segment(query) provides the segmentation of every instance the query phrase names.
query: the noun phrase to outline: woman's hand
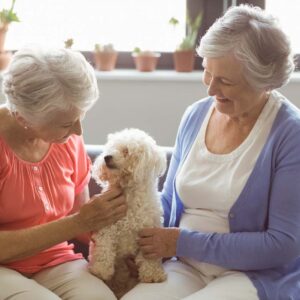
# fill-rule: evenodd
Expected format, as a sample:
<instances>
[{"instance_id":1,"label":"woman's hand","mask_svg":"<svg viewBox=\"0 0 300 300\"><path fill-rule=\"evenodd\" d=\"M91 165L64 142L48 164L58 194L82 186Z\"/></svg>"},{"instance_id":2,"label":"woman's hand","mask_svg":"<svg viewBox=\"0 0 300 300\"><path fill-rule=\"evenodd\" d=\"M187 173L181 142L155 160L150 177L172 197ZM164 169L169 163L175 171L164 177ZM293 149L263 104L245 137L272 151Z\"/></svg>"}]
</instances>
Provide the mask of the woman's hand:
<instances>
[{"instance_id":1,"label":"woman's hand","mask_svg":"<svg viewBox=\"0 0 300 300\"><path fill-rule=\"evenodd\" d=\"M125 199L121 189L116 187L113 187L107 191L100 194L95 195L91 198L89 202L82 206L77 216L78 221L85 232L92 231L96 231L101 229L106 226L114 223L126 215L127 207Z\"/></svg>"},{"instance_id":2,"label":"woman's hand","mask_svg":"<svg viewBox=\"0 0 300 300\"><path fill-rule=\"evenodd\" d=\"M176 255L177 242L180 232L180 228L146 228L139 232L139 237L138 243L143 254L144 258L154 258L171 257Z\"/></svg>"}]
</instances>

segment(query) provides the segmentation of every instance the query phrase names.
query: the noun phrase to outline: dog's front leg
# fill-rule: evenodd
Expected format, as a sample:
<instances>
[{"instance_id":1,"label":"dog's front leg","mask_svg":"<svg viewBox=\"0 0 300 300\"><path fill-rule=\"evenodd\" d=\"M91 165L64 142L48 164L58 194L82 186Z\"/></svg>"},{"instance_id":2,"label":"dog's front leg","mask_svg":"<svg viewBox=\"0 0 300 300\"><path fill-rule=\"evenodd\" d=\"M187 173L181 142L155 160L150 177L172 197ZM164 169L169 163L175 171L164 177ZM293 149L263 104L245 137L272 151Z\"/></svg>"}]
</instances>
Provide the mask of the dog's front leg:
<instances>
[{"instance_id":1,"label":"dog's front leg","mask_svg":"<svg viewBox=\"0 0 300 300\"><path fill-rule=\"evenodd\" d=\"M94 240L94 244L91 250L89 258L90 262L89 268L92 273L103 280L109 280L113 277L116 254L116 237L117 231L113 224L108 228L104 228L99 232L94 234L92 238Z\"/></svg>"},{"instance_id":2,"label":"dog's front leg","mask_svg":"<svg viewBox=\"0 0 300 300\"><path fill-rule=\"evenodd\" d=\"M136 265L138 266L139 276L139 281L142 282L148 283L155 282L162 282L166 280L167 276L162 266L161 260L159 259L148 259L144 258L141 252L139 252L135 259Z\"/></svg>"}]
</instances>

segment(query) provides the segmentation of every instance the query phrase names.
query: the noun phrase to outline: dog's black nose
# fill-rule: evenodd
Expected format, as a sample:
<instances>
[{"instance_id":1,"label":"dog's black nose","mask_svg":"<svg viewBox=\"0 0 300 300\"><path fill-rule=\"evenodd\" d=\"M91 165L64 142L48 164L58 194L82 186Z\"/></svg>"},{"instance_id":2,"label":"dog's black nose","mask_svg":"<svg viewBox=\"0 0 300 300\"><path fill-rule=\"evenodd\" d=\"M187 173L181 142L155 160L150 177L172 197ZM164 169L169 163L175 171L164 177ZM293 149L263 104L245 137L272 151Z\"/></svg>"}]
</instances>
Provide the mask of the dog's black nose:
<instances>
[{"instance_id":1,"label":"dog's black nose","mask_svg":"<svg viewBox=\"0 0 300 300\"><path fill-rule=\"evenodd\" d=\"M109 165L111 163L112 159L112 155L106 155L104 158L106 165Z\"/></svg>"},{"instance_id":2,"label":"dog's black nose","mask_svg":"<svg viewBox=\"0 0 300 300\"><path fill-rule=\"evenodd\" d=\"M113 160L113 156L111 155L106 155L105 157L104 155L104 160L107 167L107 168L111 169L115 169L117 168Z\"/></svg>"}]
</instances>

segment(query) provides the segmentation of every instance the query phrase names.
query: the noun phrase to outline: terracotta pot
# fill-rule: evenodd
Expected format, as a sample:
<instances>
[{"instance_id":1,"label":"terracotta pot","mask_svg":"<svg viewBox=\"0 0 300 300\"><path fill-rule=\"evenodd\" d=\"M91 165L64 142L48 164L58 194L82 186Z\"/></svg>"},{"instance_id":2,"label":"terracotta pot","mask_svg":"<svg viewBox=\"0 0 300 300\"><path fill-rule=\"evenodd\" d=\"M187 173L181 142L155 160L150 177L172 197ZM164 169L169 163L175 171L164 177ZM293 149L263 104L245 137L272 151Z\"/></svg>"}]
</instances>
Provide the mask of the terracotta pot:
<instances>
[{"instance_id":1,"label":"terracotta pot","mask_svg":"<svg viewBox=\"0 0 300 300\"><path fill-rule=\"evenodd\" d=\"M118 53L116 52L94 52L95 64L97 70L106 71L110 71L114 69L115 68L118 55Z\"/></svg>"},{"instance_id":2,"label":"terracotta pot","mask_svg":"<svg viewBox=\"0 0 300 300\"><path fill-rule=\"evenodd\" d=\"M12 57L12 53L8 51L4 51L6 52L0 52L0 70L5 70L8 65Z\"/></svg>"},{"instance_id":3,"label":"terracotta pot","mask_svg":"<svg viewBox=\"0 0 300 300\"><path fill-rule=\"evenodd\" d=\"M8 29L8 25L7 24L5 25L4 26L0 28L0 52L4 52L4 47L6 35Z\"/></svg>"},{"instance_id":4,"label":"terracotta pot","mask_svg":"<svg viewBox=\"0 0 300 300\"><path fill-rule=\"evenodd\" d=\"M161 56L160 53L155 53L151 55L138 54L134 53L132 54L135 64L137 70L143 72L150 72L155 70L156 69L159 57Z\"/></svg>"},{"instance_id":5,"label":"terracotta pot","mask_svg":"<svg viewBox=\"0 0 300 300\"><path fill-rule=\"evenodd\" d=\"M192 72L194 69L195 58L195 54L194 50L178 50L173 53L174 62L175 70L178 72Z\"/></svg>"}]
</instances>

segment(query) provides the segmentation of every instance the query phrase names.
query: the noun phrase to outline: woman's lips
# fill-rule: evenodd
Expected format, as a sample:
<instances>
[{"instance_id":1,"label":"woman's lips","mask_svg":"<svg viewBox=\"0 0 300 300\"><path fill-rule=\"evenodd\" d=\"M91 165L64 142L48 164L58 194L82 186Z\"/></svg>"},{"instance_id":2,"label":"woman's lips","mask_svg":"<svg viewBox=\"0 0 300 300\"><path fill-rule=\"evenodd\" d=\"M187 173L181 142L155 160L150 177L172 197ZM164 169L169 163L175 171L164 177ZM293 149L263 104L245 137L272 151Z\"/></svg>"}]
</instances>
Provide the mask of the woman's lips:
<instances>
[{"instance_id":1,"label":"woman's lips","mask_svg":"<svg viewBox=\"0 0 300 300\"><path fill-rule=\"evenodd\" d=\"M226 98L220 98L216 97L216 99L218 102L223 103L228 102L228 99Z\"/></svg>"}]
</instances>

